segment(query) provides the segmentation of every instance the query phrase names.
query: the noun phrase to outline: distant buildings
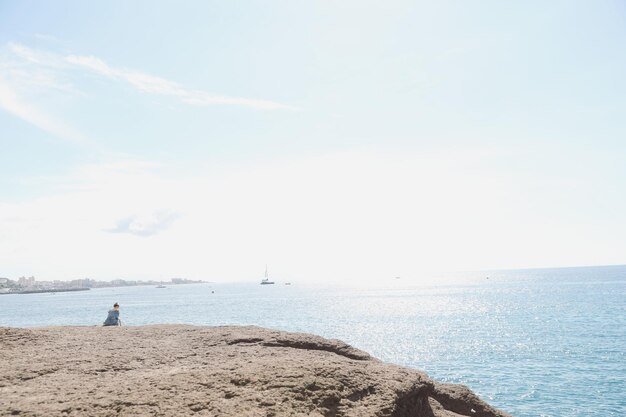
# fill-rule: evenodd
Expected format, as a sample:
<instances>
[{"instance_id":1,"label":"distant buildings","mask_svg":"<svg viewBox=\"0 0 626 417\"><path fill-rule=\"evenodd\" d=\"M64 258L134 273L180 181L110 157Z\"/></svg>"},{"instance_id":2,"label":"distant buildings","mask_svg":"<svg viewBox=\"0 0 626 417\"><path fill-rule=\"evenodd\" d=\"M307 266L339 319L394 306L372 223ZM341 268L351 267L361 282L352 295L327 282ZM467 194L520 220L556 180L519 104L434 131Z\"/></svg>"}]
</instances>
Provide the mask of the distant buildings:
<instances>
[{"instance_id":1,"label":"distant buildings","mask_svg":"<svg viewBox=\"0 0 626 417\"><path fill-rule=\"evenodd\" d=\"M70 285L77 288L90 288L94 287L97 281L89 279L90 278L86 278L84 279L80 279L69 281L69 285Z\"/></svg>"},{"instance_id":2,"label":"distant buildings","mask_svg":"<svg viewBox=\"0 0 626 417\"><path fill-rule=\"evenodd\" d=\"M0 278L0 294L9 292L9 290L8 285L10 280L7 278Z\"/></svg>"},{"instance_id":3,"label":"distant buildings","mask_svg":"<svg viewBox=\"0 0 626 417\"><path fill-rule=\"evenodd\" d=\"M23 287L29 287L34 286L35 281L35 277L33 276L27 278L23 276L18 279L18 284Z\"/></svg>"},{"instance_id":4,"label":"distant buildings","mask_svg":"<svg viewBox=\"0 0 626 417\"><path fill-rule=\"evenodd\" d=\"M88 278L65 281L56 280L52 281L36 281L35 276L25 277L23 276L14 281L8 278L0 278L0 294L11 293L26 291L50 291L61 290L84 289L113 287L168 284L172 285L183 284L201 283L204 281L197 281L180 278L172 278L170 282L149 280L150 281L143 281L116 279L111 281L98 281Z\"/></svg>"},{"instance_id":5,"label":"distant buildings","mask_svg":"<svg viewBox=\"0 0 626 417\"><path fill-rule=\"evenodd\" d=\"M3 277L4 278L0 278L0 294L7 293L11 292L14 288L18 286L17 282L11 280Z\"/></svg>"}]
</instances>

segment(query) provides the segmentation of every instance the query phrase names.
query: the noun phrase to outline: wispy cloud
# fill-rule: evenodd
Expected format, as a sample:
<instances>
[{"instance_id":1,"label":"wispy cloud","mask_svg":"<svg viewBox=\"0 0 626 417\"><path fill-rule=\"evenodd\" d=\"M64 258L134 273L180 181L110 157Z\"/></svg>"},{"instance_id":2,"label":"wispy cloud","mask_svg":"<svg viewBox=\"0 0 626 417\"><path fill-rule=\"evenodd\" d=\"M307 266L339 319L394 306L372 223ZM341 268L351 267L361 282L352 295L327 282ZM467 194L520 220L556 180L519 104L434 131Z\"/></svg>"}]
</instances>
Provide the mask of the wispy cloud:
<instances>
[{"instance_id":1,"label":"wispy cloud","mask_svg":"<svg viewBox=\"0 0 626 417\"><path fill-rule=\"evenodd\" d=\"M143 72L129 69L115 67L108 64L100 58L94 56L72 55L62 55L38 50L16 43L8 43L8 49L15 55L32 64L55 68L59 70L66 70L78 68L92 72L110 79L125 82L137 90L147 94L167 96L177 99L186 104L197 106L222 105L230 105L246 107L261 110L297 110L295 107L274 101L256 98L240 97L216 94L201 90L187 88L176 82Z\"/></svg>"},{"instance_id":2,"label":"wispy cloud","mask_svg":"<svg viewBox=\"0 0 626 417\"><path fill-rule=\"evenodd\" d=\"M58 68L67 68L68 66L60 55L53 53L33 49L23 45L12 42L9 42L6 47L16 56L28 62L42 66Z\"/></svg>"},{"instance_id":3,"label":"wispy cloud","mask_svg":"<svg viewBox=\"0 0 626 417\"><path fill-rule=\"evenodd\" d=\"M93 146L84 134L61 119L56 111L45 107L45 98L56 97L60 91L66 96L80 94L67 79L62 72L70 66L65 61L54 54L34 50L25 46L13 43L8 43L5 50L0 50L0 108L13 115L56 137L78 144Z\"/></svg>"},{"instance_id":4,"label":"wispy cloud","mask_svg":"<svg viewBox=\"0 0 626 417\"><path fill-rule=\"evenodd\" d=\"M124 218L118 221L115 228L104 230L111 233L122 233L129 234L141 237L148 237L161 232L169 228L180 216L180 214L169 210L161 210L146 216L139 216L135 215Z\"/></svg>"},{"instance_id":5,"label":"wispy cloud","mask_svg":"<svg viewBox=\"0 0 626 417\"><path fill-rule=\"evenodd\" d=\"M268 100L217 95L200 90L188 89L177 83L166 79L141 72L111 67L102 60L93 56L83 56L71 55L64 58L69 63L87 69L109 78L125 81L138 90L145 93L169 96L177 98L183 102L192 105L204 106L209 105L236 105L263 110L295 110L294 107Z\"/></svg>"},{"instance_id":6,"label":"wispy cloud","mask_svg":"<svg viewBox=\"0 0 626 417\"><path fill-rule=\"evenodd\" d=\"M45 131L53 135L75 143L85 144L87 142L83 134L61 121L56 119L21 97L15 90L12 85L0 76L0 108Z\"/></svg>"},{"instance_id":7,"label":"wispy cloud","mask_svg":"<svg viewBox=\"0 0 626 417\"><path fill-rule=\"evenodd\" d=\"M75 89L74 82L77 71L87 71L109 79L124 83L143 93L173 98L179 102L194 106L229 105L244 107L260 110L296 110L292 106L269 100L213 94L202 90L189 89L176 82L142 72L109 66L104 60L94 56L66 55L31 48L22 44L8 42L4 51L0 51L0 108L14 115L48 133L74 143L89 144L86 136L59 118L54 109L47 108L41 100L43 91L47 94L54 90L77 95L85 94Z\"/></svg>"}]
</instances>

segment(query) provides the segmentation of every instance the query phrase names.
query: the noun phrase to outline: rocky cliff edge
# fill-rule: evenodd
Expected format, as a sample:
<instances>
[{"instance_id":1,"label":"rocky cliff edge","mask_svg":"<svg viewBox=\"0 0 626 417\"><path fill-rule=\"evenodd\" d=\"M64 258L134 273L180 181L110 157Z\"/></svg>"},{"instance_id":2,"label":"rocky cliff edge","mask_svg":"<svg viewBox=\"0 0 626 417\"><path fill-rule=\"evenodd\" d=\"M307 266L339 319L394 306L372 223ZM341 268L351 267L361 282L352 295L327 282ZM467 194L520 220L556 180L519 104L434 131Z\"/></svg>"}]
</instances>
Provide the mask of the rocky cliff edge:
<instances>
[{"instance_id":1,"label":"rocky cliff edge","mask_svg":"<svg viewBox=\"0 0 626 417\"><path fill-rule=\"evenodd\" d=\"M35 329L0 328L0 415L37 416L189 416L276 417L280 416L317 417L459 417L511 417L483 402L465 386L437 383L422 372L382 362L338 340L329 340L314 335L282 332L255 327L202 327L179 325L159 325L138 327L55 327Z\"/></svg>"}]
</instances>

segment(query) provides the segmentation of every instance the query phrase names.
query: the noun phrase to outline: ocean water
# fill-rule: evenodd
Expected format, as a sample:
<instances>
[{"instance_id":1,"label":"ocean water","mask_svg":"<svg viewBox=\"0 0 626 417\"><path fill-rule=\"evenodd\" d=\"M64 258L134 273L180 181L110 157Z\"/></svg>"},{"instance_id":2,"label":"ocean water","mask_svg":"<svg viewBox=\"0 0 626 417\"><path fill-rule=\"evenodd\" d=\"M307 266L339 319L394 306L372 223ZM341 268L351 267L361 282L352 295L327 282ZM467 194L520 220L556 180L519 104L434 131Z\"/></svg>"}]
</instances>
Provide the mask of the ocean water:
<instances>
[{"instance_id":1,"label":"ocean water","mask_svg":"<svg viewBox=\"0 0 626 417\"><path fill-rule=\"evenodd\" d=\"M626 416L626 266L601 267L506 271L467 275L456 284L436 285L410 285L400 280L369 288L291 285L260 286L257 281L244 284L206 284L173 286L163 289L152 287L111 288L71 293L14 295L0 295L0 326L29 327L55 325L100 325L113 302L121 303L121 316L126 326L160 323L186 323L204 325L251 324L278 329L313 333L343 340L385 361L421 369L438 381L466 384L491 404L520 417L541 416Z\"/></svg>"}]
</instances>

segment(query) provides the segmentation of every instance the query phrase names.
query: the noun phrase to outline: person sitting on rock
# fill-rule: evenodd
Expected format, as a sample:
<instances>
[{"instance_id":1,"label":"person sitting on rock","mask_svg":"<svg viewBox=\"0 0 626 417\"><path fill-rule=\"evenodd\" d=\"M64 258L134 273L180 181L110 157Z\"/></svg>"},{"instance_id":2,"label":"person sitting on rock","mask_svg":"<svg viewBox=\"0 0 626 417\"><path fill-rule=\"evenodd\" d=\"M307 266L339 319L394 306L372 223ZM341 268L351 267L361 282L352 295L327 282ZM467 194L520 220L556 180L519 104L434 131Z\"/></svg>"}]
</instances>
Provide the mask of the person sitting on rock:
<instances>
[{"instance_id":1,"label":"person sitting on rock","mask_svg":"<svg viewBox=\"0 0 626 417\"><path fill-rule=\"evenodd\" d=\"M108 311L108 315L103 325L106 326L121 326L121 321L119 317L120 312L119 311L119 304L115 303L112 309Z\"/></svg>"}]
</instances>

